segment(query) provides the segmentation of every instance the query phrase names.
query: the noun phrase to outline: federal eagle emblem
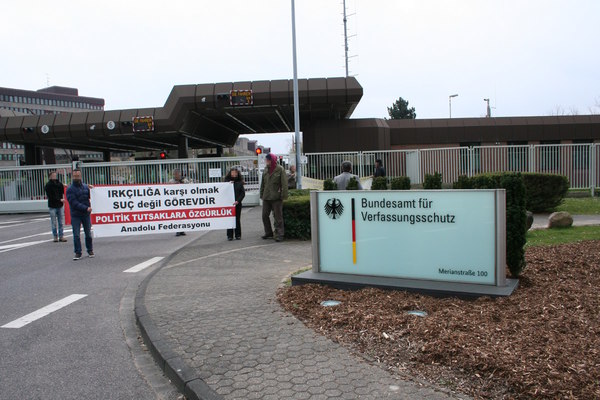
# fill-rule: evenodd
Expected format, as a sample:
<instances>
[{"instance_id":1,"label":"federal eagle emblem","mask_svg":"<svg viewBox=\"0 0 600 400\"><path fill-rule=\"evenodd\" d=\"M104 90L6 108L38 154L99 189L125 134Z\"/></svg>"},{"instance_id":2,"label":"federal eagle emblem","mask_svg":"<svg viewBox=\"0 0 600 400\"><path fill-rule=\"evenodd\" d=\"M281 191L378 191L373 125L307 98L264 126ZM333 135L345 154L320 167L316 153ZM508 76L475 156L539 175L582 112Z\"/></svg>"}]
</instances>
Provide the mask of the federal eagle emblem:
<instances>
[{"instance_id":1,"label":"federal eagle emblem","mask_svg":"<svg viewBox=\"0 0 600 400\"><path fill-rule=\"evenodd\" d=\"M344 208L343 204L340 200L335 198L330 198L332 199L327 200L324 206L324 210L327 215L331 218L336 220L336 216L341 216L343 212Z\"/></svg>"}]
</instances>

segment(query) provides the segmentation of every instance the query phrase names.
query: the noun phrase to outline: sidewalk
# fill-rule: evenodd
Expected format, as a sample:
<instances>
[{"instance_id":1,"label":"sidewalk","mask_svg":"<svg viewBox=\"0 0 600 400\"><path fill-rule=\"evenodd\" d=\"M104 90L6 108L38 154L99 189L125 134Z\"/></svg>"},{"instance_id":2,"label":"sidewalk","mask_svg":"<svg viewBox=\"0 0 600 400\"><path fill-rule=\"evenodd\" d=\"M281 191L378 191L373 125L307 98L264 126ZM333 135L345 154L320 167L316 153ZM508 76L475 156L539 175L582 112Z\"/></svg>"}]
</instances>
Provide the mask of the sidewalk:
<instances>
[{"instance_id":1,"label":"sidewalk","mask_svg":"<svg viewBox=\"0 0 600 400\"><path fill-rule=\"evenodd\" d=\"M144 340L167 375L189 399L197 399L440 399L466 398L418 381L402 380L313 331L282 310L276 300L276 290L286 276L311 264L311 241L287 241L280 243L262 239L261 207L245 208L242 215L242 241L227 241L225 231L209 231L170 257L162 266L147 278L138 291L135 310ZM575 224L600 224L600 216L575 216ZM547 215L535 215L534 228L547 226Z\"/></svg>"},{"instance_id":2,"label":"sidewalk","mask_svg":"<svg viewBox=\"0 0 600 400\"><path fill-rule=\"evenodd\" d=\"M224 230L208 232L174 255L149 277L140 288L136 301L136 314L146 343L167 375L189 399L442 399L459 398L422 383L400 380L392 376L382 368L371 364L309 328L281 309L276 299L276 291L282 280L291 273L311 265L311 241L286 241L278 244L272 240L262 240L261 207L244 209L242 216L242 241L227 241Z\"/></svg>"},{"instance_id":3,"label":"sidewalk","mask_svg":"<svg viewBox=\"0 0 600 400\"><path fill-rule=\"evenodd\" d=\"M596 225L600 225L600 215L573 215L573 226L581 226ZM532 225L531 229L543 229L548 227L548 218L550 214L534 214L534 221Z\"/></svg>"}]
</instances>

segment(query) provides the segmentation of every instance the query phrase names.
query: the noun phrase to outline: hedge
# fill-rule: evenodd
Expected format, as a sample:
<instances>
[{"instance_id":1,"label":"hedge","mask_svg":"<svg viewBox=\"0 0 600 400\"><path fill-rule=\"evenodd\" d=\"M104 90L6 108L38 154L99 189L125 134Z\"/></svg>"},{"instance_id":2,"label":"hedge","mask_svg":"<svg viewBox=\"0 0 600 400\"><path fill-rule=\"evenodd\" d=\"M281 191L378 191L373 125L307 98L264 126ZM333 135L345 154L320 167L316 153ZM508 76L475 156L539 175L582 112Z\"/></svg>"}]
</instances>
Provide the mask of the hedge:
<instances>
[{"instance_id":1,"label":"hedge","mask_svg":"<svg viewBox=\"0 0 600 400\"><path fill-rule=\"evenodd\" d=\"M302 195L298 196L292 196L283 202L283 213L285 237L291 239L309 240L311 238L310 197L309 195Z\"/></svg>"},{"instance_id":2,"label":"hedge","mask_svg":"<svg viewBox=\"0 0 600 400\"><path fill-rule=\"evenodd\" d=\"M327 191L332 190L337 190L337 184L331 179L325 179L323 183L323 190Z\"/></svg>"},{"instance_id":3,"label":"hedge","mask_svg":"<svg viewBox=\"0 0 600 400\"><path fill-rule=\"evenodd\" d=\"M402 176L404 177L399 177L391 179L391 189L394 190L409 190L411 189L411 185L410 178L406 176Z\"/></svg>"},{"instance_id":4,"label":"hedge","mask_svg":"<svg viewBox=\"0 0 600 400\"><path fill-rule=\"evenodd\" d=\"M442 189L442 177L441 173L435 172L433 175L429 174L425 174L423 186L424 189L429 190L438 189Z\"/></svg>"},{"instance_id":5,"label":"hedge","mask_svg":"<svg viewBox=\"0 0 600 400\"><path fill-rule=\"evenodd\" d=\"M484 174L475 176L471 178L462 175L453 185L454 189L506 189L506 261L510 272L513 277L518 277L526 265L524 254L525 254L524 247L526 243L526 226L525 187L522 174L518 173L499 173L495 174Z\"/></svg>"},{"instance_id":6,"label":"hedge","mask_svg":"<svg viewBox=\"0 0 600 400\"><path fill-rule=\"evenodd\" d=\"M385 177L374 177L371 186L371 190L386 190L388 189L387 182L387 178Z\"/></svg>"},{"instance_id":7,"label":"hedge","mask_svg":"<svg viewBox=\"0 0 600 400\"><path fill-rule=\"evenodd\" d=\"M567 177L553 174L529 173L523 173L523 177L526 193L525 201L527 210L535 213L540 212L552 211L561 204L569 188L569 182Z\"/></svg>"},{"instance_id":8,"label":"hedge","mask_svg":"<svg viewBox=\"0 0 600 400\"><path fill-rule=\"evenodd\" d=\"M346 190L359 190L358 181L356 177L351 177L348 181L346 188Z\"/></svg>"}]
</instances>

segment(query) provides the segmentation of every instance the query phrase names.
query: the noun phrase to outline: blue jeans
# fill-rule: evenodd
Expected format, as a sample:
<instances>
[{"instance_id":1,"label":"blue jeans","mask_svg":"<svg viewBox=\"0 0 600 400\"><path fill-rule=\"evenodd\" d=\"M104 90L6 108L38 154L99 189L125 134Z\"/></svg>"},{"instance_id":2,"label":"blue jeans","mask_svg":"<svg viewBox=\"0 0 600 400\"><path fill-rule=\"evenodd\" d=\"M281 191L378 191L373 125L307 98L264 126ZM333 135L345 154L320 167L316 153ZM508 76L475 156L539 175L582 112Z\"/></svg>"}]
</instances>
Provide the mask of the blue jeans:
<instances>
[{"instance_id":1,"label":"blue jeans","mask_svg":"<svg viewBox=\"0 0 600 400\"><path fill-rule=\"evenodd\" d=\"M51 227L54 238L60 237L61 238L63 237L64 215L64 206L59 208L49 208L50 219L51 223Z\"/></svg>"},{"instance_id":2,"label":"blue jeans","mask_svg":"<svg viewBox=\"0 0 600 400\"><path fill-rule=\"evenodd\" d=\"M72 232L73 234L74 252L77 254L82 254L82 251L80 235L80 228L82 224L83 226L85 237L85 241L86 249L88 253L93 251L92 239L91 232L91 219L89 214L85 216L77 216L71 215Z\"/></svg>"}]
</instances>

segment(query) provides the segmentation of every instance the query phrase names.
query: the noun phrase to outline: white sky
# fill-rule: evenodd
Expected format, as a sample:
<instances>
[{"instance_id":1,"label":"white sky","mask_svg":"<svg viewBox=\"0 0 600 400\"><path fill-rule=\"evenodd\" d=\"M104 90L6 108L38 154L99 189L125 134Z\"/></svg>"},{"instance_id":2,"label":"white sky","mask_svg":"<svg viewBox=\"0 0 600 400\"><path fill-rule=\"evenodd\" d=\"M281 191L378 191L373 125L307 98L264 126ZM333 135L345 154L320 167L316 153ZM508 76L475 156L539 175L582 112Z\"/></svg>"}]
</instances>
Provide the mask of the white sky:
<instances>
[{"instance_id":1,"label":"white sky","mask_svg":"<svg viewBox=\"0 0 600 400\"><path fill-rule=\"evenodd\" d=\"M484 98L490 98L493 116L545 115L600 112L600 0L575 0L571 2L551 0L347 0L350 36L350 71L364 88L364 95L352 118L387 117L387 108L400 96L416 109L417 118L447 118L449 113L448 95L458 93L452 100L452 117L480 117L486 114ZM144 1L30 0L4 2L0 10L2 45L0 68L0 86L34 90L50 85L78 87L80 95L105 98L107 110L162 106L174 85L252 80L290 79L292 75L291 6L287 0L169 1ZM296 0L298 70L300 78L344 76L342 0ZM273 139L269 136L259 136L259 143L273 146L275 152L287 151L290 145L289 134Z\"/></svg>"}]
</instances>

